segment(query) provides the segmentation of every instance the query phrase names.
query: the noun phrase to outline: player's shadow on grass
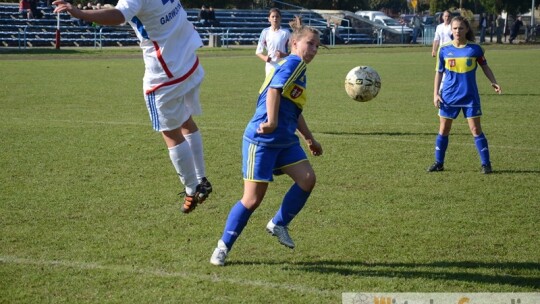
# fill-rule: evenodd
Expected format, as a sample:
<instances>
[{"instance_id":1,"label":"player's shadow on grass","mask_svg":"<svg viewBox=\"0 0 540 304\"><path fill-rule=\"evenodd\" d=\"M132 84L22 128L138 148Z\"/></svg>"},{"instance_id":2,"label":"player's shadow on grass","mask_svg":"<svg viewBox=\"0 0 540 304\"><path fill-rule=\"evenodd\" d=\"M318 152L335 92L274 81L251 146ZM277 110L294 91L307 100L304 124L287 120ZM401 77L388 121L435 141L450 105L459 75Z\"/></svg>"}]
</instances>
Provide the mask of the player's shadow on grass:
<instances>
[{"instance_id":1,"label":"player's shadow on grass","mask_svg":"<svg viewBox=\"0 0 540 304\"><path fill-rule=\"evenodd\" d=\"M514 96L525 96L523 97L532 96L540 96L540 94L526 93L508 93L503 91L503 94L501 95ZM494 94L480 94L480 96L489 96Z\"/></svg>"},{"instance_id":2,"label":"player's shadow on grass","mask_svg":"<svg viewBox=\"0 0 540 304\"><path fill-rule=\"evenodd\" d=\"M493 174L540 174L540 170L510 170L512 169L504 170L498 170L498 169L493 171Z\"/></svg>"},{"instance_id":3,"label":"player's shadow on grass","mask_svg":"<svg viewBox=\"0 0 540 304\"><path fill-rule=\"evenodd\" d=\"M352 136L350 135L357 136L433 136L434 139L438 132L426 132L422 133L416 132L346 132L328 131L325 132L318 132L318 133L327 135L344 136ZM471 136L471 132L453 132L451 136Z\"/></svg>"},{"instance_id":4,"label":"player's shadow on grass","mask_svg":"<svg viewBox=\"0 0 540 304\"><path fill-rule=\"evenodd\" d=\"M485 284L506 285L536 289L540 288L540 277L536 274L540 273L540 263L530 262L511 262L489 263L465 261L455 262L411 263L370 263L355 261L334 261L326 260L310 262L291 262L287 260L270 262L258 260L260 261L230 261L227 265L242 265L246 266L269 265L280 266L285 270L334 275L339 275L345 277L374 277L431 280L458 281ZM496 272L496 274L486 273L478 273L482 271Z\"/></svg>"},{"instance_id":5,"label":"player's shadow on grass","mask_svg":"<svg viewBox=\"0 0 540 304\"><path fill-rule=\"evenodd\" d=\"M303 262L295 263L289 266L291 269L324 274L335 274L343 276L374 277L403 278L403 279L442 280L461 281L487 284L506 285L525 287L540 288L540 277L537 275L540 271L540 263L528 262L511 262L489 263L464 261L460 262L454 262L412 263L368 263L353 261L319 261L315 262ZM477 271L483 271L496 272L496 274L480 273Z\"/></svg>"}]
</instances>

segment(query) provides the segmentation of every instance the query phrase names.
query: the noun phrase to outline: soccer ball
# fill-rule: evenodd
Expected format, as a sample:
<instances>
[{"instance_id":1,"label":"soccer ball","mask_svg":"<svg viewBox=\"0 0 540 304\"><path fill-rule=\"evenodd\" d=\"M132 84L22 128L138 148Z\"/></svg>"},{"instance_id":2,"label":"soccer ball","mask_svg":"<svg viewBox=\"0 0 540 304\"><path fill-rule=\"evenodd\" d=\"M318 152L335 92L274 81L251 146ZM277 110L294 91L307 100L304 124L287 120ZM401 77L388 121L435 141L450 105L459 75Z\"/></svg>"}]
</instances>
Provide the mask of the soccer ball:
<instances>
[{"instance_id":1,"label":"soccer ball","mask_svg":"<svg viewBox=\"0 0 540 304\"><path fill-rule=\"evenodd\" d=\"M347 94L354 100L361 102L366 102L376 97L381 87L381 82L380 77L376 71L372 68L368 66L357 66L349 71L346 76L345 83L345 89Z\"/></svg>"}]
</instances>

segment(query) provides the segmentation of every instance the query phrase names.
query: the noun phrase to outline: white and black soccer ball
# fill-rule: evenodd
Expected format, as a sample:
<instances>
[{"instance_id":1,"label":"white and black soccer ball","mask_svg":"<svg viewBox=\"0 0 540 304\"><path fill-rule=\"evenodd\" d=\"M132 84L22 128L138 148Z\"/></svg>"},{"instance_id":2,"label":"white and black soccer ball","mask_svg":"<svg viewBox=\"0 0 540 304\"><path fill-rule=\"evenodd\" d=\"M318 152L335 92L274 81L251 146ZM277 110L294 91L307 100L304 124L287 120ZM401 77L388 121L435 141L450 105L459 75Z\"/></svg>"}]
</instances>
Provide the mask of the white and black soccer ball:
<instances>
[{"instance_id":1,"label":"white and black soccer ball","mask_svg":"<svg viewBox=\"0 0 540 304\"><path fill-rule=\"evenodd\" d=\"M380 91L381 85L381 80L379 75L376 70L368 66L357 66L350 70L346 76L345 83L345 89L347 94L354 100L361 102L366 102L376 97Z\"/></svg>"}]
</instances>

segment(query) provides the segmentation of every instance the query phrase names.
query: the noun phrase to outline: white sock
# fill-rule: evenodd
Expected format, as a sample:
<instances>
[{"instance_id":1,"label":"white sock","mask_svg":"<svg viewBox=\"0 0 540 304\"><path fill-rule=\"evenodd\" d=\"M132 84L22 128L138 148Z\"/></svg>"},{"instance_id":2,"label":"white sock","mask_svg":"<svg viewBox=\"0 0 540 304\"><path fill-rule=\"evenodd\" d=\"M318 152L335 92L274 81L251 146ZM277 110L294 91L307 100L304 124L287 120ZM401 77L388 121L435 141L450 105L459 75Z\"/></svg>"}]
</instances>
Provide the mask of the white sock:
<instances>
[{"instance_id":1,"label":"white sock","mask_svg":"<svg viewBox=\"0 0 540 304\"><path fill-rule=\"evenodd\" d=\"M196 192L196 187L199 183L196 176L195 169L192 152L188 143L183 141L182 143L169 149L169 155L172 163L183 185L185 186L187 195L192 195Z\"/></svg>"},{"instance_id":2,"label":"white sock","mask_svg":"<svg viewBox=\"0 0 540 304\"><path fill-rule=\"evenodd\" d=\"M202 137L199 130L193 133L185 135L184 137L190 146L194 161L196 175L200 183L203 177L206 177L205 166L204 156L203 151Z\"/></svg>"}]
</instances>

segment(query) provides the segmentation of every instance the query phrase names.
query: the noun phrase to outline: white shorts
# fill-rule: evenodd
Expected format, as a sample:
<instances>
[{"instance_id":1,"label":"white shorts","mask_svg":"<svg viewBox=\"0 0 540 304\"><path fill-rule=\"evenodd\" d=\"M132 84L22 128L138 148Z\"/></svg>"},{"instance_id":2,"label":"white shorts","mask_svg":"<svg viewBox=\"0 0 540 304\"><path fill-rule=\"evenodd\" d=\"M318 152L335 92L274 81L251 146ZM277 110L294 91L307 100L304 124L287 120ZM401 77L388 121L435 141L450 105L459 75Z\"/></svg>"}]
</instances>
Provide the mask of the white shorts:
<instances>
[{"instance_id":1,"label":"white shorts","mask_svg":"<svg viewBox=\"0 0 540 304\"><path fill-rule=\"evenodd\" d=\"M146 103L153 129L157 131L166 131L173 130L178 128L193 115L200 115L202 112L199 95L201 81L197 81L191 89L184 94L185 86L168 86L160 88L153 92L145 93L145 97ZM187 82L197 79L198 77L194 79L188 79Z\"/></svg>"}]
</instances>

